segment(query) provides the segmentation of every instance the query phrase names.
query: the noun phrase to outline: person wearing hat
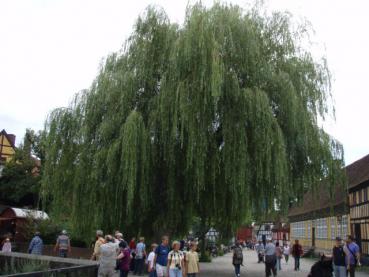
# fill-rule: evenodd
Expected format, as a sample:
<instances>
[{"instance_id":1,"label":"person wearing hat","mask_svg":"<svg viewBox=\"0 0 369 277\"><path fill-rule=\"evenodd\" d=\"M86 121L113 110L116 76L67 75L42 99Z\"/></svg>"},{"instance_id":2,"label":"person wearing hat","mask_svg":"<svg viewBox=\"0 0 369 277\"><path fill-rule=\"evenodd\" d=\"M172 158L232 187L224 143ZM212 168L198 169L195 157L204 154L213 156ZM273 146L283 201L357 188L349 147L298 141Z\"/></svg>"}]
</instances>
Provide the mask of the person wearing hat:
<instances>
[{"instance_id":1,"label":"person wearing hat","mask_svg":"<svg viewBox=\"0 0 369 277\"><path fill-rule=\"evenodd\" d=\"M58 252L58 256L61 257L66 258L69 252L70 255L71 251L70 240L66 230L62 230L61 234L58 236L54 250L56 252Z\"/></svg>"},{"instance_id":2,"label":"person wearing hat","mask_svg":"<svg viewBox=\"0 0 369 277\"><path fill-rule=\"evenodd\" d=\"M43 247L43 241L40 236L40 232L36 231L34 236L31 241L28 249L28 253L38 255L42 255Z\"/></svg>"},{"instance_id":3,"label":"person wearing hat","mask_svg":"<svg viewBox=\"0 0 369 277\"><path fill-rule=\"evenodd\" d=\"M345 277L347 276L346 271L347 273L346 264L346 256L343 245L342 240L340 237L336 237L335 242L335 246L333 247L332 254L333 258L334 274L335 277Z\"/></svg>"}]
</instances>

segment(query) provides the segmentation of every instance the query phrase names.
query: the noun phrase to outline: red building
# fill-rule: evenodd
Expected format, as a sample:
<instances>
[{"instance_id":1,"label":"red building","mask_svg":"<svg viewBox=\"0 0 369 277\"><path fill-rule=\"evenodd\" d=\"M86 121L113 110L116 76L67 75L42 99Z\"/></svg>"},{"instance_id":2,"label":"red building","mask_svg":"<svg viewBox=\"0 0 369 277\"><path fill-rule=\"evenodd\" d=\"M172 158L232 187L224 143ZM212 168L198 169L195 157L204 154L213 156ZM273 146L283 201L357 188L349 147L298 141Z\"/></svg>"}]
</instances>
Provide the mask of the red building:
<instances>
[{"instance_id":1,"label":"red building","mask_svg":"<svg viewBox=\"0 0 369 277\"><path fill-rule=\"evenodd\" d=\"M248 226L243 226L238 229L236 235L237 240L244 241L250 241L252 240L253 228L254 227Z\"/></svg>"},{"instance_id":2,"label":"red building","mask_svg":"<svg viewBox=\"0 0 369 277\"><path fill-rule=\"evenodd\" d=\"M277 241L281 244L285 243L290 240L290 229L288 224L284 224L280 223L281 224L276 224L272 229L272 237L273 241Z\"/></svg>"},{"instance_id":3,"label":"red building","mask_svg":"<svg viewBox=\"0 0 369 277\"><path fill-rule=\"evenodd\" d=\"M0 237L5 237L10 236L16 241L23 241L25 238L24 225L28 222L26 221L30 219L39 220L44 220L49 218L47 214L42 211L8 207L3 210L0 215Z\"/></svg>"}]
</instances>

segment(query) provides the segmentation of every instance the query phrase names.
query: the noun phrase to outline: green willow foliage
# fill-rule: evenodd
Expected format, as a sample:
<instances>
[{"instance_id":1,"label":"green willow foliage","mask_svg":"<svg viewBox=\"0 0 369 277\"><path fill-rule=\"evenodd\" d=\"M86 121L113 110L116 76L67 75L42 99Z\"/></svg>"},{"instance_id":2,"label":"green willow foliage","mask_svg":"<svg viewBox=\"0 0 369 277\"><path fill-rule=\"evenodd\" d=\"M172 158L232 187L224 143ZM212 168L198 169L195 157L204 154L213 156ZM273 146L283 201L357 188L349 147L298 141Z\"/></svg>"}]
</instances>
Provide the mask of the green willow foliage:
<instances>
[{"instance_id":1,"label":"green willow foliage","mask_svg":"<svg viewBox=\"0 0 369 277\"><path fill-rule=\"evenodd\" d=\"M215 4L210 10L199 4L188 8L183 26L172 24L162 10L150 8L138 19L133 32L120 52L109 56L91 87L78 95L68 108L55 109L49 116L46 125L47 136L46 159L43 180L43 197L50 200L55 214L69 219L81 234L90 234L95 227L110 230L117 227L149 233L170 232L182 233L187 231L194 217L199 217L205 222L229 230L249 216L255 217L272 211L276 206L285 211L290 202L301 198L304 192L324 177L331 176L328 187L332 188L337 181L333 173L342 166L342 147L318 127L317 120L330 113L330 75L325 63L318 63L300 45L306 31L302 28L293 29L289 15L278 13L268 16L256 9L244 12L240 7Z\"/></svg>"}]
</instances>

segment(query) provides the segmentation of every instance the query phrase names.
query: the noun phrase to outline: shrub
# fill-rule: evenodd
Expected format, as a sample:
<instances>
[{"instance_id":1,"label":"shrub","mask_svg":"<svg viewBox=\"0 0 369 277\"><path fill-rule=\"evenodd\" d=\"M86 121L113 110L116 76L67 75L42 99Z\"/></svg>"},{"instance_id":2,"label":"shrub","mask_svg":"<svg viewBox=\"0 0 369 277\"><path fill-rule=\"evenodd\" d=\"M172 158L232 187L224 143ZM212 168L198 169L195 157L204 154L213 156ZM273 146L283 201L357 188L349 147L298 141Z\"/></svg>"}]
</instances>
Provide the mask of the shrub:
<instances>
[{"instance_id":1,"label":"shrub","mask_svg":"<svg viewBox=\"0 0 369 277\"><path fill-rule=\"evenodd\" d=\"M224 256L224 251L221 249L219 249L218 252L218 256Z\"/></svg>"},{"instance_id":2,"label":"shrub","mask_svg":"<svg viewBox=\"0 0 369 277\"><path fill-rule=\"evenodd\" d=\"M203 262L210 263L212 259L210 253L207 251L204 252L204 253L200 255L200 262Z\"/></svg>"}]
</instances>

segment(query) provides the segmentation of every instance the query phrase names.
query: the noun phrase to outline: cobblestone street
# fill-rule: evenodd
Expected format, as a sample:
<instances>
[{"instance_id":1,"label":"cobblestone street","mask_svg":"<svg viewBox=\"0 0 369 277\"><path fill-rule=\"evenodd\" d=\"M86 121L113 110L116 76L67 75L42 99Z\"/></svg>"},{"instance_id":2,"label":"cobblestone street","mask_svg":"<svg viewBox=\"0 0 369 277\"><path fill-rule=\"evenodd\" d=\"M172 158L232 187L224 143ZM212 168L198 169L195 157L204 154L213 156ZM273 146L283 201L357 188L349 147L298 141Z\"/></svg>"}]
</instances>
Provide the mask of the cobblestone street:
<instances>
[{"instance_id":1,"label":"cobblestone street","mask_svg":"<svg viewBox=\"0 0 369 277\"><path fill-rule=\"evenodd\" d=\"M233 277L234 275L233 267L231 263L232 257L230 253L222 257L214 258L212 263L201 263L201 273L198 277ZM265 277L265 267L263 263L259 264L258 265L255 251L248 250L244 250L244 267L241 267L241 276L260 277ZM282 264L282 271L278 271L278 276L285 277L305 277L307 276L314 261L310 259L301 259L301 271L295 273L293 266L294 261L291 256L289 262L287 265L283 259ZM356 276L360 277L369 276L364 273L357 273Z\"/></svg>"}]
</instances>

